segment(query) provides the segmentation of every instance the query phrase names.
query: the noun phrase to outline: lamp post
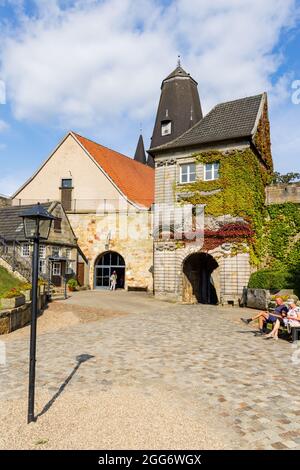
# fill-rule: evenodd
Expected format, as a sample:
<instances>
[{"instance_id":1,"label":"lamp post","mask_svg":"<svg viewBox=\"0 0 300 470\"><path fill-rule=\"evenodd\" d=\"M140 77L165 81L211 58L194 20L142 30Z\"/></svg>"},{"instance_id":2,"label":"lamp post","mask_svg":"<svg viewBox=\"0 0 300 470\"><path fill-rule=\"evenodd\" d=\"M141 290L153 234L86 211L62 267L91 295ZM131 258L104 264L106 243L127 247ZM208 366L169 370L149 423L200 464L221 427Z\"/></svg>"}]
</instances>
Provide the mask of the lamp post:
<instances>
[{"instance_id":1,"label":"lamp post","mask_svg":"<svg viewBox=\"0 0 300 470\"><path fill-rule=\"evenodd\" d=\"M40 240L48 240L51 225L54 218L39 202L38 204L25 210L20 215L23 220L24 233L27 240L32 241L34 245L32 263L32 293L31 316L30 345L29 381L28 410L28 424L34 420L35 378L36 350L36 339L37 311L38 301L37 297L38 291L39 254L39 246Z\"/></svg>"}]
</instances>

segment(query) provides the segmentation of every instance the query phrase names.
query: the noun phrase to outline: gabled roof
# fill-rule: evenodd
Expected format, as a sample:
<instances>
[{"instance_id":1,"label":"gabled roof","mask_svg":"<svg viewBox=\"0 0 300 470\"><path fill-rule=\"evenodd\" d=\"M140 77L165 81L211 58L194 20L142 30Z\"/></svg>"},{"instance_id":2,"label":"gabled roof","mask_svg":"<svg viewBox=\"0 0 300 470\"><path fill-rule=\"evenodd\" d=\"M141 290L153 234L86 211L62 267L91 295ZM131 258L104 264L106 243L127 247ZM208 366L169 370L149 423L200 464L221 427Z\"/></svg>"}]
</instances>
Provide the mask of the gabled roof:
<instances>
[{"instance_id":1,"label":"gabled roof","mask_svg":"<svg viewBox=\"0 0 300 470\"><path fill-rule=\"evenodd\" d=\"M155 148L151 148L149 152L153 153L165 150L176 148L186 147L217 142L235 139L248 138L252 136L258 119L259 113L262 109L262 102L266 95L261 94L219 104L214 107L205 117L198 122L190 129L175 139L170 142Z\"/></svg>"},{"instance_id":2,"label":"gabled roof","mask_svg":"<svg viewBox=\"0 0 300 470\"><path fill-rule=\"evenodd\" d=\"M0 236L8 240L15 240L13 239L21 240L25 240L25 236L24 232L22 219L19 215L26 210L35 206L33 205L23 205L21 206L6 206L0 208ZM48 203L41 203L41 206L48 211L53 203L50 202Z\"/></svg>"},{"instance_id":3,"label":"gabled roof","mask_svg":"<svg viewBox=\"0 0 300 470\"><path fill-rule=\"evenodd\" d=\"M124 195L132 202L145 207L149 208L154 201L154 170L150 167L134 160L122 154L94 142L76 133L71 133L88 153L103 170Z\"/></svg>"}]
</instances>

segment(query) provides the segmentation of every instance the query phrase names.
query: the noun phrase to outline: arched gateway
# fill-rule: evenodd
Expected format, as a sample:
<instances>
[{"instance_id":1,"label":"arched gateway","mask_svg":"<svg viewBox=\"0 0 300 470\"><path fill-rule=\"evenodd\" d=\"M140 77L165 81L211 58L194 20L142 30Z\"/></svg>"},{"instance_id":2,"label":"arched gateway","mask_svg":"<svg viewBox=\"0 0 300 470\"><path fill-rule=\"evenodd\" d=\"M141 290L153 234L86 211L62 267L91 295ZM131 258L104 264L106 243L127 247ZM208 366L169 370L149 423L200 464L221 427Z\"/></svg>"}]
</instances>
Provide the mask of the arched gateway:
<instances>
[{"instance_id":1,"label":"arched gateway","mask_svg":"<svg viewBox=\"0 0 300 470\"><path fill-rule=\"evenodd\" d=\"M94 285L94 289L108 289L110 285L110 276L115 270L117 274L117 288L124 288L125 282L125 263L124 259L121 255L116 252L109 251L100 255L96 260L95 264Z\"/></svg>"},{"instance_id":2,"label":"arched gateway","mask_svg":"<svg viewBox=\"0 0 300 470\"><path fill-rule=\"evenodd\" d=\"M190 302L195 300L199 303L208 304L217 304L218 300L217 293L213 282L212 275L213 271L218 267L217 261L210 255L206 253L194 253L186 258L183 264L183 301Z\"/></svg>"}]
</instances>

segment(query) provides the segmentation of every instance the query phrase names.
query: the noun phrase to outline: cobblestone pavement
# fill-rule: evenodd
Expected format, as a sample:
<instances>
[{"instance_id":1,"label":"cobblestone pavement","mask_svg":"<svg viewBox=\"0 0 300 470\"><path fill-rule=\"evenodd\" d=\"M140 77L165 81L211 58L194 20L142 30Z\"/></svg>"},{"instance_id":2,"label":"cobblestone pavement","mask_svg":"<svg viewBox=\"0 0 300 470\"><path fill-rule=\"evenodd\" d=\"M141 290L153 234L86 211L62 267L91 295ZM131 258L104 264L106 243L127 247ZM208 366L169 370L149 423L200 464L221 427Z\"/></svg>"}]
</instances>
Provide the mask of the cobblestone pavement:
<instances>
[{"instance_id":1,"label":"cobblestone pavement","mask_svg":"<svg viewBox=\"0 0 300 470\"><path fill-rule=\"evenodd\" d=\"M142 387L147 391L162 387L177 394L196 400L214 416L220 416L240 437L239 447L247 449L300 449L300 410L299 377L300 349L283 340L269 341L253 335L254 327L246 326L238 321L244 310L198 305L177 305L157 302L146 298L139 305L141 312L136 312L137 308L127 315L89 323L83 323L58 331L41 335L38 339L37 364L37 387L55 394L66 380L68 389L85 394L96 389L109 391L115 387L126 386ZM28 358L28 339L23 338L7 342L7 363L5 367L0 365L0 407L2 399L23 397L27 392ZM93 356L80 364L75 359L84 354ZM124 304L126 296L122 295L113 302ZM80 295L75 300L80 305ZM71 298L68 302L68 310L72 302Z\"/></svg>"}]
</instances>

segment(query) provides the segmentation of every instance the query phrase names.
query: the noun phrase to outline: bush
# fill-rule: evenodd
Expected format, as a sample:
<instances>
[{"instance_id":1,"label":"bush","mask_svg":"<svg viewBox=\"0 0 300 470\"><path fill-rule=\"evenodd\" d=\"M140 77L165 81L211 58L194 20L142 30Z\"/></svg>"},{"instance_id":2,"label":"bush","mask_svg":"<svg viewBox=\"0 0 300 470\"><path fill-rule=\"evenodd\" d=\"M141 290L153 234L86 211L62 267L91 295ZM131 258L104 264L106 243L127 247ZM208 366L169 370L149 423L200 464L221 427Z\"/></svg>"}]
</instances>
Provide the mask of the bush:
<instances>
[{"instance_id":1,"label":"bush","mask_svg":"<svg viewBox=\"0 0 300 470\"><path fill-rule=\"evenodd\" d=\"M76 279L72 278L68 280L67 284L70 290L74 290L73 291L77 289L78 285L78 283Z\"/></svg>"},{"instance_id":2,"label":"bush","mask_svg":"<svg viewBox=\"0 0 300 470\"><path fill-rule=\"evenodd\" d=\"M6 299L14 298L19 296L23 294L22 293L20 290L21 289L13 288L8 291L4 293L2 297Z\"/></svg>"},{"instance_id":3,"label":"bush","mask_svg":"<svg viewBox=\"0 0 300 470\"><path fill-rule=\"evenodd\" d=\"M20 289L21 291L30 290L32 289L32 285L29 283L23 283L25 284L21 284Z\"/></svg>"},{"instance_id":4,"label":"bush","mask_svg":"<svg viewBox=\"0 0 300 470\"><path fill-rule=\"evenodd\" d=\"M256 272L251 275L248 285L249 288L255 288L266 289L271 290L290 289L294 288L290 273L288 271L280 270L272 270L264 269Z\"/></svg>"}]
</instances>

